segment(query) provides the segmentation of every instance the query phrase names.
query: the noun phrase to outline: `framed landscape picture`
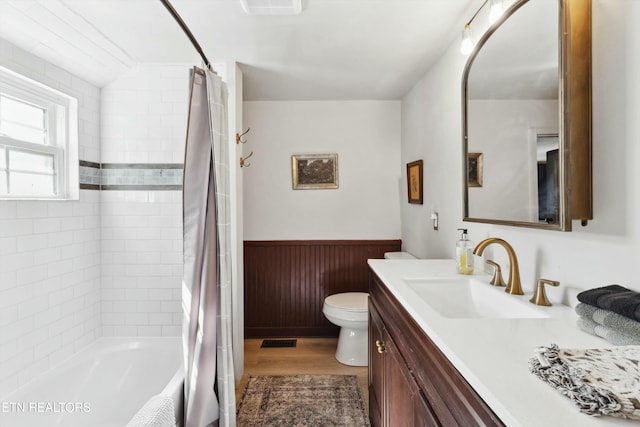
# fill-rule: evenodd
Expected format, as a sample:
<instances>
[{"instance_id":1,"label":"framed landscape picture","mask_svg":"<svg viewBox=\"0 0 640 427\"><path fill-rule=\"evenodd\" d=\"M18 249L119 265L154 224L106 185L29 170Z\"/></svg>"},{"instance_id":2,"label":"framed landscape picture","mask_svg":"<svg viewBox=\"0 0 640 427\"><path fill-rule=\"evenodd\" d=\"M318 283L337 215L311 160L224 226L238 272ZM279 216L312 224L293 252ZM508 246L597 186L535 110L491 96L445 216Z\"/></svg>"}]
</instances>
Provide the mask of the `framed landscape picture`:
<instances>
[{"instance_id":1,"label":"framed landscape picture","mask_svg":"<svg viewBox=\"0 0 640 427\"><path fill-rule=\"evenodd\" d=\"M291 156L292 166L292 178L294 190L303 189L334 189L338 188L338 156L335 152L330 154L295 154Z\"/></svg>"}]
</instances>

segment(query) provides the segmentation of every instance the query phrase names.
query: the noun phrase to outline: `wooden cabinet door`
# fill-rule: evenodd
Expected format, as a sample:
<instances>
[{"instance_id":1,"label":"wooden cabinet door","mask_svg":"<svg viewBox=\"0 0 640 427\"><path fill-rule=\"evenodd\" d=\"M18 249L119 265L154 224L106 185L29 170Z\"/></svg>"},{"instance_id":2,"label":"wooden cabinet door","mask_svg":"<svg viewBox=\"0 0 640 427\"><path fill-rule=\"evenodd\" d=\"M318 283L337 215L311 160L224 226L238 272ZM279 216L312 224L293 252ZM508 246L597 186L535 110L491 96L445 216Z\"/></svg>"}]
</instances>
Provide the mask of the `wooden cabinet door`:
<instances>
[{"instance_id":1,"label":"wooden cabinet door","mask_svg":"<svg viewBox=\"0 0 640 427\"><path fill-rule=\"evenodd\" d=\"M369 356L368 371L369 405L369 415L372 427L379 427L383 426L384 394L385 360L386 356L381 346L385 333L382 321L374 305L369 301Z\"/></svg>"},{"instance_id":2,"label":"wooden cabinet door","mask_svg":"<svg viewBox=\"0 0 640 427\"><path fill-rule=\"evenodd\" d=\"M436 417L426 397L422 391L418 391L420 392L414 395L414 425L417 427L436 427L441 426Z\"/></svg>"},{"instance_id":3,"label":"wooden cabinet door","mask_svg":"<svg viewBox=\"0 0 640 427\"><path fill-rule=\"evenodd\" d=\"M383 343L386 355L385 376L385 390L386 400L385 411L387 426L398 427L413 427L417 425L414 419L415 414L414 405L414 396L419 394L419 389L394 342L385 330L385 339Z\"/></svg>"}]
</instances>

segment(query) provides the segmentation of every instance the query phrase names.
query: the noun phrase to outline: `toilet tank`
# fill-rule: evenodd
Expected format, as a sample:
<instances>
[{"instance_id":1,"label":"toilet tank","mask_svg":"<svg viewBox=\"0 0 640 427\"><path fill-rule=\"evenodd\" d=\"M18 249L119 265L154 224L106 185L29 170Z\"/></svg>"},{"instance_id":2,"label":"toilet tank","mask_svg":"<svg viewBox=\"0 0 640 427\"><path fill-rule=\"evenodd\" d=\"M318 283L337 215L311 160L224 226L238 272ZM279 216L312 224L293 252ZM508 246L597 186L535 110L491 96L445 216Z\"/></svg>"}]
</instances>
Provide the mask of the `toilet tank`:
<instances>
[{"instance_id":1,"label":"toilet tank","mask_svg":"<svg viewBox=\"0 0 640 427\"><path fill-rule=\"evenodd\" d=\"M385 259L396 259L394 260L403 259L416 259L414 256L407 252L387 252L383 255Z\"/></svg>"}]
</instances>

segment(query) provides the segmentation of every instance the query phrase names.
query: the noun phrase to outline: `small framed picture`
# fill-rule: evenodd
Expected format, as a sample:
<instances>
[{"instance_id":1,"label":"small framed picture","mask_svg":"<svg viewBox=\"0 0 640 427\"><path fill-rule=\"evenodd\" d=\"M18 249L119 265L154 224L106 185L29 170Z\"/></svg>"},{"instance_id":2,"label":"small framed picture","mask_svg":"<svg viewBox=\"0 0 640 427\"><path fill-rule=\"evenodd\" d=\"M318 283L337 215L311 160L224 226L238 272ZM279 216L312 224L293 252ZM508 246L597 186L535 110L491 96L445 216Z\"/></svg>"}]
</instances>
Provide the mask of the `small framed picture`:
<instances>
[{"instance_id":1,"label":"small framed picture","mask_svg":"<svg viewBox=\"0 0 640 427\"><path fill-rule=\"evenodd\" d=\"M423 204L423 160L418 160L407 164L407 174L408 196L408 202L414 204Z\"/></svg>"},{"instance_id":2,"label":"small framed picture","mask_svg":"<svg viewBox=\"0 0 640 427\"><path fill-rule=\"evenodd\" d=\"M295 154L291 156L292 166L292 178L294 190L305 189L338 189L338 155L334 153L330 154Z\"/></svg>"},{"instance_id":3,"label":"small framed picture","mask_svg":"<svg viewBox=\"0 0 640 427\"><path fill-rule=\"evenodd\" d=\"M482 187L483 183L483 153L468 153L467 158L467 183L469 187Z\"/></svg>"}]
</instances>

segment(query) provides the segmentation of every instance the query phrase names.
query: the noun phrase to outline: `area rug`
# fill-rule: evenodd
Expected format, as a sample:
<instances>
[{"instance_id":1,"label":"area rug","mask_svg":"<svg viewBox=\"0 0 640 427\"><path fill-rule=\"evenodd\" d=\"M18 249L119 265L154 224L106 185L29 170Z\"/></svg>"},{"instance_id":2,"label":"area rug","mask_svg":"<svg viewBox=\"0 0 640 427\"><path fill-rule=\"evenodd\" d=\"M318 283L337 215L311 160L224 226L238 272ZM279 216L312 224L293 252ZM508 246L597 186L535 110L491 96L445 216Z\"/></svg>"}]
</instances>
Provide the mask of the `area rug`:
<instances>
[{"instance_id":1,"label":"area rug","mask_svg":"<svg viewBox=\"0 0 640 427\"><path fill-rule=\"evenodd\" d=\"M289 427L306 426L330 427L334 426L357 427L370 427L365 407L356 375L292 375L290 376L253 376L249 378L238 408L237 427L262 426L285 426Z\"/></svg>"}]
</instances>

